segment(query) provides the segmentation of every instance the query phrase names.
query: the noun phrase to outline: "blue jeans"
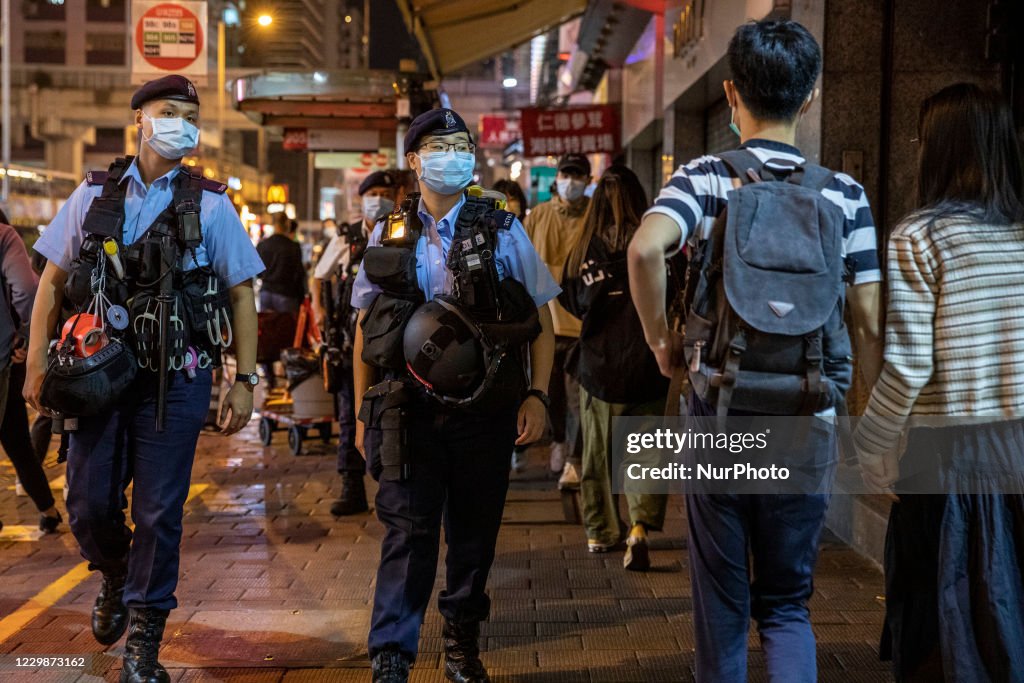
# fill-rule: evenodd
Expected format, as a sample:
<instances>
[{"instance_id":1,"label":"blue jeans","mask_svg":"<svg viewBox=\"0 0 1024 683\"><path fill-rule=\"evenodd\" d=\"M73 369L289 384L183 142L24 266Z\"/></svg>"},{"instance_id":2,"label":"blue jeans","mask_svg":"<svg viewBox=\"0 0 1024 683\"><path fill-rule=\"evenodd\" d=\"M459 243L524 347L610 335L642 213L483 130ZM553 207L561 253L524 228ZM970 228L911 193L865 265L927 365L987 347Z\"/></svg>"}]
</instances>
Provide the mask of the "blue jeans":
<instances>
[{"instance_id":1,"label":"blue jeans","mask_svg":"<svg viewBox=\"0 0 1024 683\"><path fill-rule=\"evenodd\" d=\"M747 680L747 637L750 617L756 620L766 657L769 677L773 683L812 683L817 681L815 645L807 603L813 592L813 572L818 554L818 544L828 502L828 495L713 495L693 494L686 496L689 531L689 555L693 595L698 683L730 683Z\"/></svg>"},{"instance_id":2,"label":"blue jeans","mask_svg":"<svg viewBox=\"0 0 1024 683\"><path fill-rule=\"evenodd\" d=\"M288 296L271 292L262 289L259 296L260 311L265 312L275 312L298 313L302 304L302 299Z\"/></svg>"},{"instance_id":3,"label":"blue jeans","mask_svg":"<svg viewBox=\"0 0 1024 683\"><path fill-rule=\"evenodd\" d=\"M80 418L78 429L70 435L67 468L69 525L91 569L121 571L127 562L128 576L123 600L128 607L174 609L177 605L174 595L178 577L183 508L188 492L197 441L208 411L211 388L212 370L197 370L197 376L189 383L182 372L174 373L168 392L165 432L155 433L156 400L151 389L145 392L146 385L156 386L154 374L141 371L129 394L115 409L95 417ZM133 482L132 517L135 524L134 534L125 524L126 487Z\"/></svg>"}]
</instances>

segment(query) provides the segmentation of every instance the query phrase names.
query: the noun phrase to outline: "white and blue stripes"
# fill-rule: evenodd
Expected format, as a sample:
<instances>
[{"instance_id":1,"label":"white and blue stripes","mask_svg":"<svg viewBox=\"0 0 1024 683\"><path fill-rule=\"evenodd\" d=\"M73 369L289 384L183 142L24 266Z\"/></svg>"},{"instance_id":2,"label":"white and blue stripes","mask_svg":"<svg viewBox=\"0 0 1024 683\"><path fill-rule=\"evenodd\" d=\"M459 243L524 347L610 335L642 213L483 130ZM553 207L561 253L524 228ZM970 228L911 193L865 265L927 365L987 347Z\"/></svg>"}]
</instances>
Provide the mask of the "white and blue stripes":
<instances>
[{"instance_id":1,"label":"white and blue stripes","mask_svg":"<svg viewBox=\"0 0 1024 683\"><path fill-rule=\"evenodd\" d=\"M688 241L692 244L709 237L715 221L728 204L728 193L734 189L734 176L728 166L717 156L704 155L679 168L660 192L653 206L646 212L664 214L676 222L681 232L679 249ZM881 281L876 229L864 189L848 175L837 173L821 194L842 209L845 215L843 257L847 257L853 269L855 285ZM802 164L806 162L796 148L785 144L763 140L753 140L742 147L763 161L774 160Z\"/></svg>"}]
</instances>

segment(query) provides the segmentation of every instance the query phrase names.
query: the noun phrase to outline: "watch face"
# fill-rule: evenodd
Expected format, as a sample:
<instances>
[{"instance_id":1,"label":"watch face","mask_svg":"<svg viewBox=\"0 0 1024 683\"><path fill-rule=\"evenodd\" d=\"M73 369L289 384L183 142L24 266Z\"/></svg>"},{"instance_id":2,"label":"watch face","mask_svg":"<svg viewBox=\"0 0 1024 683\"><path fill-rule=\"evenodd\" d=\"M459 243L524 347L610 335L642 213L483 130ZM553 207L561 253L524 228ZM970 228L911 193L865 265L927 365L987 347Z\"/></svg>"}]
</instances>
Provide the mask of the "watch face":
<instances>
[{"instance_id":1,"label":"watch face","mask_svg":"<svg viewBox=\"0 0 1024 683\"><path fill-rule=\"evenodd\" d=\"M248 377L248 381L250 385L257 386L259 379L258 373L251 373Z\"/></svg>"}]
</instances>

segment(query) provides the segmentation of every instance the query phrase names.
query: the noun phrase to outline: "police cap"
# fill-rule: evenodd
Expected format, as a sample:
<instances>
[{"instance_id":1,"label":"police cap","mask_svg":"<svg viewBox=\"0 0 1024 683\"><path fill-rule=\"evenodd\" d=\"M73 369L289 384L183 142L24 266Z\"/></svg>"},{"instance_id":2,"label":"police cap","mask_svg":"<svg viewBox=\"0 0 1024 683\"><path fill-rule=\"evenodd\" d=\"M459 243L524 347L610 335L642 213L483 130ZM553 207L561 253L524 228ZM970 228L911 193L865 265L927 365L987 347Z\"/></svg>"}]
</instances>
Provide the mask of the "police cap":
<instances>
[{"instance_id":1,"label":"police cap","mask_svg":"<svg viewBox=\"0 0 1024 683\"><path fill-rule=\"evenodd\" d=\"M557 168L558 171L576 174L579 175L590 176L591 172L591 165L588 159L585 155L576 153L571 153L563 156L559 161Z\"/></svg>"},{"instance_id":2,"label":"police cap","mask_svg":"<svg viewBox=\"0 0 1024 683\"><path fill-rule=\"evenodd\" d=\"M417 116L411 123L404 139L404 148L406 152L415 152L421 139L429 135L443 136L463 132L467 134L472 143L473 136L465 122L459 114L450 109L432 109Z\"/></svg>"},{"instance_id":3,"label":"police cap","mask_svg":"<svg viewBox=\"0 0 1024 683\"><path fill-rule=\"evenodd\" d=\"M358 194L361 196L374 187L382 187L391 189L396 187L396 182L393 176L386 171L377 171L370 174L363 180L358 189Z\"/></svg>"},{"instance_id":4,"label":"police cap","mask_svg":"<svg viewBox=\"0 0 1024 683\"><path fill-rule=\"evenodd\" d=\"M130 105L133 110L141 108L147 102L159 99L167 99L193 103L199 106L199 100L196 88L192 82L183 76L175 74L146 82L133 95Z\"/></svg>"}]
</instances>

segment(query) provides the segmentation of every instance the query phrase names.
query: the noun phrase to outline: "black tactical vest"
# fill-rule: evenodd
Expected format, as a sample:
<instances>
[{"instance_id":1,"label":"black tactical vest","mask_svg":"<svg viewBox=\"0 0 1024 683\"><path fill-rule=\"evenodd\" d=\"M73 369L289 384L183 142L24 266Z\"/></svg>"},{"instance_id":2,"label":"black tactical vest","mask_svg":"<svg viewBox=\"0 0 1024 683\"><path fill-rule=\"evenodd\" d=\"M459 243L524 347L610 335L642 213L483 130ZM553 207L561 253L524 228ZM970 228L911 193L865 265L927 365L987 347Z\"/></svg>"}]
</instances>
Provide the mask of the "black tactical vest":
<instances>
[{"instance_id":1,"label":"black tactical vest","mask_svg":"<svg viewBox=\"0 0 1024 683\"><path fill-rule=\"evenodd\" d=\"M107 172L88 172L87 181L90 185L103 185L102 193L92 201L82 225L84 240L77 258L72 262L64 295L77 312L85 310L98 293L96 276L101 265L105 274L104 294L109 303L129 313L125 335L135 348L141 367L155 369L156 340L148 323L152 320L155 301L164 278L171 278L174 300L171 326L168 340L172 355L171 370L185 367L187 350L194 349L203 360L199 367L219 365L221 348L226 345L222 327L229 324L230 306L227 290L209 266L198 267L195 251L202 242L201 201L204 190L223 194L227 186L197 175L183 166L172 181L174 191L172 201L136 241L125 247L123 238L124 209L127 187L123 179L134 158L130 156L116 159ZM122 272L117 272L104 252L104 241L116 242ZM184 257L190 257L197 267L186 272L183 265Z\"/></svg>"}]
</instances>

